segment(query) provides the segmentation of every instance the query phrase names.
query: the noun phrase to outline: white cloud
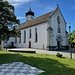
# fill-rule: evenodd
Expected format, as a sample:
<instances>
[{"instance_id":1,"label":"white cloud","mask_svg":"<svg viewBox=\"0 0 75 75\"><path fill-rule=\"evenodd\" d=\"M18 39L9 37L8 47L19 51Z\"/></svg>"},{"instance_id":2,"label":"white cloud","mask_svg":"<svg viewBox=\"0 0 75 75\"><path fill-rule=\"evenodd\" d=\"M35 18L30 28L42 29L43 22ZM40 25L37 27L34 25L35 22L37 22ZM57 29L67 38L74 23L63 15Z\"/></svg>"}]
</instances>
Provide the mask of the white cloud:
<instances>
[{"instance_id":1,"label":"white cloud","mask_svg":"<svg viewBox=\"0 0 75 75\"><path fill-rule=\"evenodd\" d=\"M47 6L45 9L50 11L55 9L54 8L54 7Z\"/></svg>"},{"instance_id":2,"label":"white cloud","mask_svg":"<svg viewBox=\"0 0 75 75\"><path fill-rule=\"evenodd\" d=\"M33 0L6 0L10 3L26 3L31 1Z\"/></svg>"},{"instance_id":3,"label":"white cloud","mask_svg":"<svg viewBox=\"0 0 75 75\"><path fill-rule=\"evenodd\" d=\"M12 3L13 6L17 7L21 4L18 3Z\"/></svg>"},{"instance_id":4,"label":"white cloud","mask_svg":"<svg viewBox=\"0 0 75 75\"><path fill-rule=\"evenodd\" d=\"M73 6L70 8L75 10L75 5L71 5Z\"/></svg>"},{"instance_id":5,"label":"white cloud","mask_svg":"<svg viewBox=\"0 0 75 75\"><path fill-rule=\"evenodd\" d=\"M17 19L25 19L25 17L17 17Z\"/></svg>"},{"instance_id":6,"label":"white cloud","mask_svg":"<svg viewBox=\"0 0 75 75\"><path fill-rule=\"evenodd\" d=\"M74 7L71 8L74 9L75 9L75 5Z\"/></svg>"},{"instance_id":7,"label":"white cloud","mask_svg":"<svg viewBox=\"0 0 75 75\"><path fill-rule=\"evenodd\" d=\"M23 4L26 3L33 1L34 0L7 0L9 3L15 6L18 6Z\"/></svg>"}]
</instances>

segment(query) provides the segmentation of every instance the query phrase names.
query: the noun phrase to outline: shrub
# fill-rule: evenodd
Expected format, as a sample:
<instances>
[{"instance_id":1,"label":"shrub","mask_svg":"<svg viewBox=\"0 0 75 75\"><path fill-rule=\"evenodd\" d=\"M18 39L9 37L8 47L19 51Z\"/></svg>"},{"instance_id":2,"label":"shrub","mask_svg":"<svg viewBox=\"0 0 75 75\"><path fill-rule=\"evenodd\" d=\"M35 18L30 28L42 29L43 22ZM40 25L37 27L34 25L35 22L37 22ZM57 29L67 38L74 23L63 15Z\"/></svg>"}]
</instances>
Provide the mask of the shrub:
<instances>
[{"instance_id":1,"label":"shrub","mask_svg":"<svg viewBox=\"0 0 75 75\"><path fill-rule=\"evenodd\" d=\"M56 56L61 58L62 56L62 54L58 53L57 52Z\"/></svg>"}]
</instances>

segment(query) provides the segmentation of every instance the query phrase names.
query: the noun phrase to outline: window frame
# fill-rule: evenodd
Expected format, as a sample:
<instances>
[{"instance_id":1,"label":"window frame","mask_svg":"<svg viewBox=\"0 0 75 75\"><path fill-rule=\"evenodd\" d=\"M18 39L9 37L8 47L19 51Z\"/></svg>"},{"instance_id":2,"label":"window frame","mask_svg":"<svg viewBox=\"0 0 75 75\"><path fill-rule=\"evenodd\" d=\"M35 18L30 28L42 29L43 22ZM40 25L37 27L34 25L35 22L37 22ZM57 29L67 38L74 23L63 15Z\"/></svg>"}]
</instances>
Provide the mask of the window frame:
<instances>
[{"instance_id":1,"label":"window frame","mask_svg":"<svg viewBox=\"0 0 75 75\"><path fill-rule=\"evenodd\" d=\"M35 28L35 42L39 41L38 40L37 28Z\"/></svg>"},{"instance_id":2,"label":"window frame","mask_svg":"<svg viewBox=\"0 0 75 75\"><path fill-rule=\"evenodd\" d=\"M24 43L26 43L26 31L24 31Z\"/></svg>"},{"instance_id":3,"label":"window frame","mask_svg":"<svg viewBox=\"0 0 75 75\"><path fill-rule=\"evenodd\" d=\"M29 31L29 38L31 38L31 28Z\"/></svg>"},{"instance_id":4,"label":"window frame","mask_svg":"<svg viewBox=\"0 0 75 75\"><path fill-rule=\"evenodd\" d=\"M17 37L15 37L15 43L17 43Z\"/></svg>"}]
</instances>

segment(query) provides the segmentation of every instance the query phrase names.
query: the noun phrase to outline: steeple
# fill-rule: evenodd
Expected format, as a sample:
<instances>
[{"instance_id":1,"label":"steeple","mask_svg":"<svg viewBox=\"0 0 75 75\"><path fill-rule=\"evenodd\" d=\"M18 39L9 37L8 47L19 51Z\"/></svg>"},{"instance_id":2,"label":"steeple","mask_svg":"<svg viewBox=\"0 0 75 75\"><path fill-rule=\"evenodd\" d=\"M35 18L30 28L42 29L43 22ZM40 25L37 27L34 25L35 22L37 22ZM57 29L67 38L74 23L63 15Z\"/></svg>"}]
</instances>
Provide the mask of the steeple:
<instances>
[{"instance_id":1,"label":"steeple","mask_svg":"<svg viewBox=\"0 0 75 75\"><path fill-rule=\"evenodd\" d=\"M56 8L59 8L59 6L60 5L56 4Z\"/></svg>"},{"instance_id":2,"label":"steeple","mask_svg":"<svg viewBox=\"0 0 75 75\"><path fill-rule=\"evenodd\" d=\"M31 11L31 6L29 6L29 11Z\"/></svg>"},{"instance_id":3,"label":"steeple","mask_svg":"<svg viewBox=\"0 0 75 75\"><path fill-rule=\"evenodd\" d=\"M28 21L32 19L33 19L34 15L34 12L32 11L30 6L29 5L29 10L25 13L26 17L26 21Z\"/></svg>"}]
</instances>

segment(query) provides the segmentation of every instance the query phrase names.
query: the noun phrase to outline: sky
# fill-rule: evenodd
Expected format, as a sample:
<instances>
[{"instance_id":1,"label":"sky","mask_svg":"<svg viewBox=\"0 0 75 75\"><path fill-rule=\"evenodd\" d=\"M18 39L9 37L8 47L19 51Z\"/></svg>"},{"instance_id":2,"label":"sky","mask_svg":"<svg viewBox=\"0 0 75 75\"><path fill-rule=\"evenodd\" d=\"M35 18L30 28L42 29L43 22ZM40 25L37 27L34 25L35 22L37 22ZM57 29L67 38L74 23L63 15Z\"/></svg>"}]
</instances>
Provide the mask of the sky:
<instances>
[{"instance_id":1,"label":"sky","mask_svg":"<svg viewBox=\"0 0 75 75\"><path fill-rule=\"evenodd\" d=\"M20 20L20 23L22 23L26 21L25 14L26 12L29 8L30 5L32 10L35 14L35 18L49 12L55 10L56 6L57 3L62 13L67 24L66 23L66 28L68 32L68 26L69 22L71 26L71 31L74 30L75 30L75 0L8 0L9 3L13 5L14 5L15 9L15 13L16 17Z\"/></svg>"}]
</instances>

